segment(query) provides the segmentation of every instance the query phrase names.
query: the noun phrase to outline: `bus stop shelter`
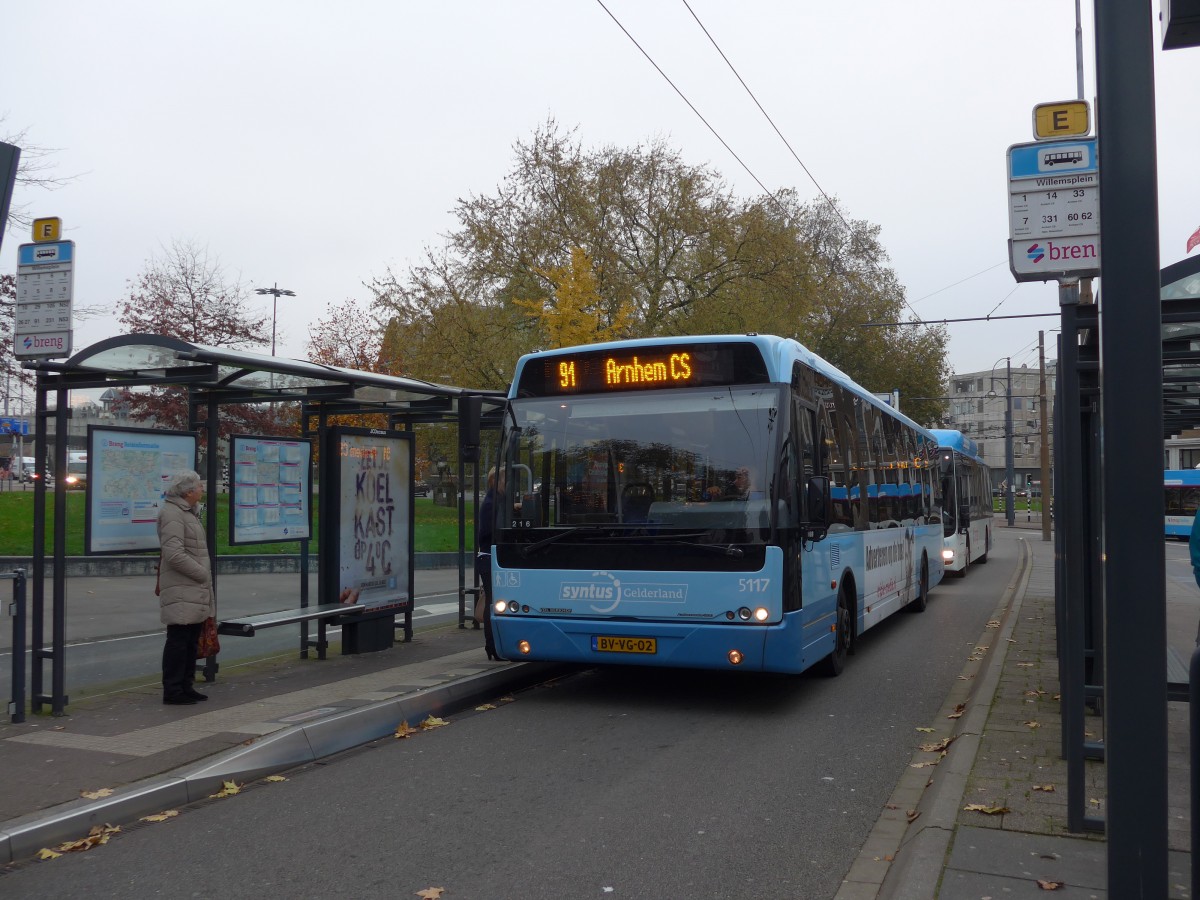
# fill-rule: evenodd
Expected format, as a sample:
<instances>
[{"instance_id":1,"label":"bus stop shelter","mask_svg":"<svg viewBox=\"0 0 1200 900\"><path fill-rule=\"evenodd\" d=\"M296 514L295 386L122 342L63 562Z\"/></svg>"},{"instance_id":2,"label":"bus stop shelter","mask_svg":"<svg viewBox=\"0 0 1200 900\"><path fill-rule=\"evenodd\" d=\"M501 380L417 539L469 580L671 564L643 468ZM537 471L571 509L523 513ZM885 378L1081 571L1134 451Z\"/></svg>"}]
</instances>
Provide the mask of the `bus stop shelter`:
<instances>
[{"instance_id":1,"label":"bus stop shelter","mask_svg":"<svg viewBox=\"0 0 1200 900\"><path fill-rule=\"evenodd\" d=\"M410 435L417 424L444 424L458 427L458 510L459 626L467 620L464 555L466 551L465 486L466 464L478 462L481 428L496 427L505 396L502 391L477 390L213 346L202 346L164 335L134 334L103 340L62 361L44 360L25 363L37 373L35 415L38 478L34 502L31 613L32 664L30 690L34 712L49 704L54 714L62 714L68 701L65 688L66 483L55 477L52 497L54 520L50 546L46 546L47 472L67 472L67 430L71 391L90 389L179 388L184 394L188 412L188 428L207 449L201 477L207 479L207 493L215 498L222 478L219 446L222 408L234 404L300 404L298 436L325 448L333 417L369 415L384 417L386 428L369 430L378 435ZM336 573L330 571L331 539L318 541L318 592L325 594L336 584ZM308 585L309 539L300 541L300 607L310 606ZM216 590L216 513L207 516L206 533ZM318 484L333 472L331 453L321 453L317 459ZM317 533L337 522L328 503L322 504ZM48 558L52 564L50 620L47 624L45 572ZM406 641L412 637L412 600L410 596L403 623ZM54 422L54 460L46 460L50 421ZM301 654L307 656L309 627L301 625ZM473 465L474 492L479 493L479 465ZM50 691L46 691L45 662L51 663ZM216 676L216 663L210 659L205 677ZM387 644L397 623L393 617L387 623ZM336 602L336 598L321 595L320 602Z\"/></svg>"}]
</instances>

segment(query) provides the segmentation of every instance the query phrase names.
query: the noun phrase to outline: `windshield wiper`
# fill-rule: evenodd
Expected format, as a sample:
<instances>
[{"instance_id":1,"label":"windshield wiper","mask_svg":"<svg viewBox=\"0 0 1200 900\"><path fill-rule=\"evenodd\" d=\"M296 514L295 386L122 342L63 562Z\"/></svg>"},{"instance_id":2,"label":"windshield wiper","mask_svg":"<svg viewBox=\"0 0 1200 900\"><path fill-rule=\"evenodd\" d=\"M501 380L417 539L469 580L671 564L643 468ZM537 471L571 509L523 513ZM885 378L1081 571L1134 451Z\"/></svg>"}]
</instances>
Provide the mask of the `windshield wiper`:
<instances>
[{"instance_id":1,"label":"windshield wiper","mask_svg":"<svg viewBox=\"0 0 1200 900\"><path fill-rule=\"evenodd\" d=\"M584 526L575 526L553 534L547 537L530 544L523 546L521 550L521 555L527 558L533 553L560 540L584 530Z\"/></svg>"},{"instance_id":2,"label":"windshield wiper","mask_svg":"<svg viewBox=\"0 0 1200 900\"><path fill-rule=\"evenodd\" d=\"M722 555L737 558L741 558L745 555L743 550L731 544L727 545L707 544L683 541L672 541L671 545L703 550Z\"/></svg>"},{"instance_id":3,"label":"windshield wiper","mask_svg":"<svg viewBox=\"0 0 1200 900\"><path fill-rule=\"evenodd\" d=\"M702 536L703 532L685 533L671 533L624 535L607 535L613 541L645 541L702 550L736 558L741 558L745 555L743 550L731 544L725 545L700 543L682 539ZM596 533L606 531L610 526L593 526L577 526L565 529L533 543L523 546L520 552L523 557L527 558L536 552L554 543L581 532Z\"/></svg>"}]
</instances>

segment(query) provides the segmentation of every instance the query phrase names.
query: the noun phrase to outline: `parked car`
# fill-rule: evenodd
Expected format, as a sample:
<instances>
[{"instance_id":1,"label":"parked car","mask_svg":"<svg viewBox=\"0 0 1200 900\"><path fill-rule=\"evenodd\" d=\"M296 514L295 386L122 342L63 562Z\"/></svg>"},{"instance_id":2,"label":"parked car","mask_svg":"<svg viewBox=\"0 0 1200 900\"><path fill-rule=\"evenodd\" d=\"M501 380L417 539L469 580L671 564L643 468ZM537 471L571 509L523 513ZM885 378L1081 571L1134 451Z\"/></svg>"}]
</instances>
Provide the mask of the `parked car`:
<instances>
[{"instance_id":1,"label":"parked car","mask_svg":"<svg viewBox=\"0 0 1200 900\"><path fill-rule=\"evenodd\" d=\"M430 484L423 482L416 482L414 485L414 496L419 497L429 496L431 489Z\"/></svg>"}]
</instances>

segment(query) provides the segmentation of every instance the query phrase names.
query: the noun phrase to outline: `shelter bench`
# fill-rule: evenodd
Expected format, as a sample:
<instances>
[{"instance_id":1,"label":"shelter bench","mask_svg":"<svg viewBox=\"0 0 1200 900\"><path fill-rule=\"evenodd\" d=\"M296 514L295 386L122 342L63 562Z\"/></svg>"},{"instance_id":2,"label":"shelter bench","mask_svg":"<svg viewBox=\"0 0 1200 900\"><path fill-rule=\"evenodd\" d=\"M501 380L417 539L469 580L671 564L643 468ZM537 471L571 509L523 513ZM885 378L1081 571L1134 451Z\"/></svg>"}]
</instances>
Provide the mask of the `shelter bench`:
<instances>
[{"instance_id":1,"label":"shelter bench","mask_svg":"<svg viewBox=\"0 0 1200 900\"><path fill-rule=\"evenodd\" d=\"M316 620L318 628L316 646L319 659L325 659L327 646L326 627L333 619L352 616L367 608L361 604L337 603L295 608L219 621L217 630L219 635L246 637L253 637L258 630L278 626Z\"/></svg>"}]
</instances>

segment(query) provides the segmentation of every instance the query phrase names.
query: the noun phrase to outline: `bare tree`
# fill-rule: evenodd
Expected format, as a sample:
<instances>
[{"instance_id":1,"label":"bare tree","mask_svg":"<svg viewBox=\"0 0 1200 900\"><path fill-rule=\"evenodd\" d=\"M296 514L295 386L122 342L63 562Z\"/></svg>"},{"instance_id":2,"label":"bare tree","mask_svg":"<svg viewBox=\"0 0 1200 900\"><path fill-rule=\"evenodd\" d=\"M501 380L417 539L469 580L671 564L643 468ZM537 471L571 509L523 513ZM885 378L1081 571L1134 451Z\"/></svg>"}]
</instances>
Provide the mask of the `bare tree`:
<instances>
[{"instance_id":1,"label":"bare tree","mask_svg":"<svg viewBox=\"0 0 1200 900\"><path fill-rule=\"evenodd\" d=\"M266 344L269 339L269 316L256 314L248 308L249 290L239 279L228 280L217 258L210 255L207 249L189 241L175 241L159 255L148 260L142 272L129 283L128 295L117 303L118 317L127 333L174 336L194 344L242 349ZM181 429L187 428L187 402L184 388L166 387L126 393L133 419L154 421L162 427ZM276 433L281 422L266 405L222 408L221 434L236 430L251 430L257 433Z\"/></svg>"},{"instance_id":2,"label":"bare tree","mask_svg":"<svg viewBox=\"0 0 1200 900\"><path fill-rule=\"evenodd\" d=\"M129 285L128 295L117 303L118 318L128 333L174 335L192 343L237 348L265 345L269 319L265 314L257 317L249 308L249 289L238 279L228 280L217 257L211 257L207 249L189 241L174 241L162 254L147 261L145 268Z\"/></svg>"},{"instance_id":3,"label":"bare tree","mask_svg":"<svg viewBox=\"0 0 1200 900\"><path fill-rule=\"evenodd\" d=\"M61 151L55 148L50 148L31 143L27 128L14 132L3 132L6 116L0 116L0 132L3 142L19 147L21 152L16 181L18 189L33 188L49 191L55 190L75 181L80 176L76 175L63 176L55 173L55 163L53 157ZM34 217L28 211L28 203L13 203L9 209L7 222L9 233L18 226L27 229L31 226Z\"/></svg>"}]
</instances>

